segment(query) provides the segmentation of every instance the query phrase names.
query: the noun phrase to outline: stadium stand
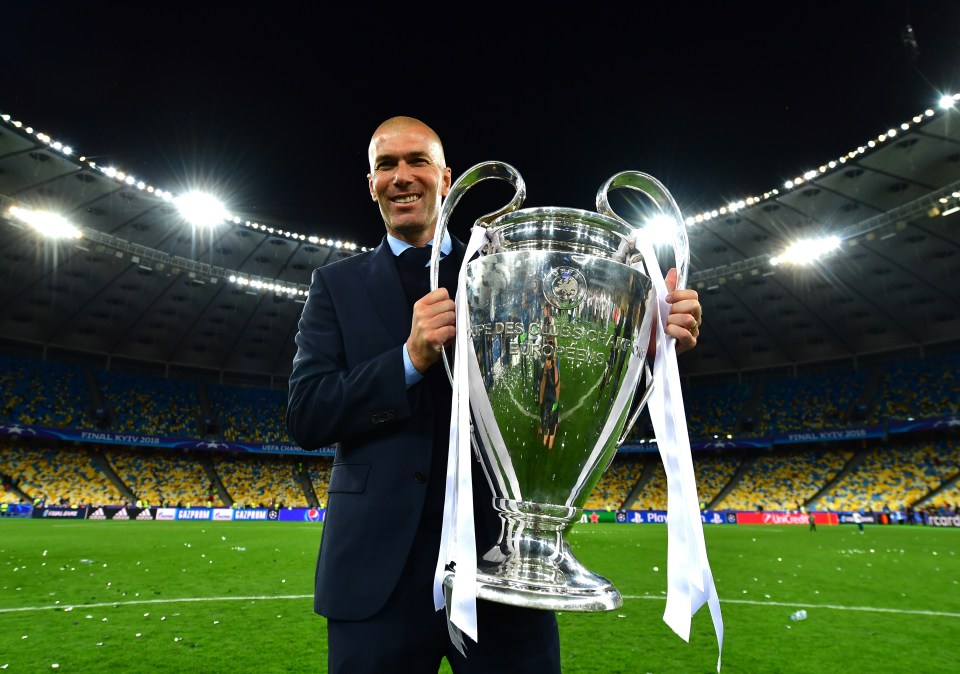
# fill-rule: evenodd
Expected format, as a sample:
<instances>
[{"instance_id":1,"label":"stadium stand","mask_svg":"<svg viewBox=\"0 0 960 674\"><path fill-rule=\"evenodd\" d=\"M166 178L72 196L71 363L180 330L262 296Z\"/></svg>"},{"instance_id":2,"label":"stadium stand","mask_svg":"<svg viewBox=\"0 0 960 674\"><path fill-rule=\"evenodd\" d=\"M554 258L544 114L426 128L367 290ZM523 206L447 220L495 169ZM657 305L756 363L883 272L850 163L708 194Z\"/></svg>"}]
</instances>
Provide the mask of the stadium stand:
<instances>
[{"instance_id":1,"label":"stadium stand","mask_svg":"<svg viewBox=\"0 0 960 674\"><path fill-rule=\"evenodd\" d=\"M319 507L325 507L327 500L327 495L329 479L332 468L332 459L323 457L319 457L318 459L309 463L307 467L310 483L315 493Z\"/></svg>"},{"instance_id":2,"label":"stadium stand","mask_svg":"<svg viewBox=\"0 0 960 674\"><path fill-rule=\"evenodd\" d=\"M957 373L960 369L960 352L947 352L932 355L926 359L908 358L889 361L882 366L882 380L879 401L871 420L876 423L891 420L943 416L960 414L960 378Z\"/></svg>"},{"instance_id":3,"label":"stadium stand","mask_svg":"<svg viewBox=\"0 0 960 674\"><path fill-rule=\"evenodd\" d=\"M863 459L842 482L818 500L817 506L836 511L864 509L880 512L885 506L897 510L924 501L926 496L956 474L960 468L960 449L941 441L921 443L913 446L882 447L863 452Z\"/></svg>"},{"instance_id":4,"label":"stadium stand","mask_svg":"<svg viewBox=\"0 0 960 674\"><path fill-rule=\"evenodd\" d=\"M270 389L212 384L207 387L212 417L221 431L215 435L228 441L237 441L263 443L290 442L282 423L286 409L286 390Z\"/></svg>"},{"instance_id":5,"label":"stadium stand","mask_svg":"<svg viewBox=\"0 0 960 674\"><path fill-rule=\"evenodd\" d=\"M127 503L119 488L110 481L107 476L95 468L90 449L65 447L30 447L5 444L0 455L0 471L17 484L18 488L30 498L41 498L49 504L53 503L72 506Z\"/></svg>"},{"instance_id":6,"label":"stadium stand","mask_svg":"<svg viewBox=\"0 0 960 674\"><path fill-rule=\"evenodd\" d=\"M739 419L750 398L751 387L732 379L725 381L714 381L698 382L696 388L684 390L684 400L691 437L706 437L730 434L737 432Z\"/></svg>"},{"instance_id":7,"label":"stadium stand","mask_svg":"<svg viewBox=\"0 0 960 674\"><path fill-rule=\"evenodd\" d=\"M300 461L295 457L260 455L240 455L232 456L220 453L214 460L215 469L231 499L233 507L308 507L308 499L296 477Z\"/></svg>"},{"instance_id":8,"label":"stadium stand","mask_svg":"<svg viewBox=\"0 0 960 674\"><path fill-rule=\"evenodd\" d=\"M33 358L0 353L0 393L2 404L2 420L46 427L91 427L84 413L85 404L91 399L84 385L82 370L77 366L50 360L44 361Z\"/></svg>"},{"instance_id":9,"label":"stadium stand","mask_svg":"<svg viewBox=\"0 0 960 674\"><path fill-rule=\"evenodd\" d=\"M723 442L693 455L701 505L714 510L790 510L802 508L838 511L952 507L960 498L960 452L955 424L960 391L956 376L960 353L948 350L921 358L878 358L862 365L817 366L802 372L779 371L746 377L714 377L684 389L691 438L758 438L796 430L843 429L854 423L878 425L920 417L942 419L943 430L838 442L726 449ZM284 453L283 448L256 453L225 452L214 449L176 450L90 444L79 448L67 441L33 440L15 435L0 443L0 466L7 502L44 496L49 503L86 504L141 502L159 505L324 506L332 459L328 456ZM201 382L146 373L104 370L82 363L0 353L0 394L4 403L2 423L41 428L103 429L147 436L217 439L248 444L289 443L282 425L286 389ZM656 451L620 452L585 503L588 510L667 509L666 478ZM628 449L652 429L641 422L627 443ZM746 415L756 419L754 432L737 431ZM93 414L99 404L109 410L105 418Z\"/></svg>"},{"instance_id":10,"label":"stadium stand","mask_svg":"<svg viewBox=\"0 0 960 674\"><path fill-rule=\"evenodd\" d=\"M110 428L116 432L134 432L157 437L197 437L199 410L195 383L162 378L142 373L100 371L97 376L104 398L114 420Z\"/></svg>"},{"instance_id":11,"label":"stadium stand","mask_svg":"<svg viewBox=\"0 0 960 674\"><path fill-rule=\"evenodd\" d=\"M165 451L122 448L106 450L106 454L109 462L116 474L135 496L137 500L146 502L150 505L176 505L191 506L208 505L209 481L201 464L196 457Z\"/></svg>"},{"instance_id":12,"label":"stadium stand","mask_svg":"<svg viewBox=\"0 0 960 674\"><path fill-rule=\"evenodd\" d=\"M615 457L598 482L594 490L585 503L585 509L610 510L616 510L621 508L640 476L643 465L643 457L633 454L622 454Z\"/></svg>"},{"instance_id":13,"label":"stadium stand","mask_svg":"<svg viewBox=\"0 0 960 674\"><path fill-rule=\"evenodd\" d=\"M718 509L739 510L797 510L815 496L824 485L837 475L852 455L850 451L782 452L775 451L765 452L755 456L737 480L714 507Z\"/></svg>"},{"instance_id":14,"label":"stadium stand","mask_svg":"<svg viewBox=\"0 0 960 674\"><path fill-rule=\"evenodd\" d=\"M821 373L772 379L767 382L759 427L760 434L773 434L788 431L833 428L846 424L845 412L859 396L866 382L867 373L847 367L831 368Z\"/></svg>"},{"instance_id":15,"label":"stadium stand","mask_svg":"<svg viewBox=\"0 0 960 674\"><path fill-rule=\"evenodd\" d=\"M712 505L725 487L730 484L740 463L740 454L710 454L701 452L693 456L698 493L701 503L708 507Z\"/></svg>"},{"instance_id":16,"label":"stadium stand","mask_svg":"<svg viewBox=\"0 0 960 674\"><path fill-rule=\"evenodd\" d=\"M631 507L635 509L660 510L667 510L667 484L666 475L663 465L658 456L648 459L641 481L637 488L637 495Z\"/></svg>"}]
</instances>

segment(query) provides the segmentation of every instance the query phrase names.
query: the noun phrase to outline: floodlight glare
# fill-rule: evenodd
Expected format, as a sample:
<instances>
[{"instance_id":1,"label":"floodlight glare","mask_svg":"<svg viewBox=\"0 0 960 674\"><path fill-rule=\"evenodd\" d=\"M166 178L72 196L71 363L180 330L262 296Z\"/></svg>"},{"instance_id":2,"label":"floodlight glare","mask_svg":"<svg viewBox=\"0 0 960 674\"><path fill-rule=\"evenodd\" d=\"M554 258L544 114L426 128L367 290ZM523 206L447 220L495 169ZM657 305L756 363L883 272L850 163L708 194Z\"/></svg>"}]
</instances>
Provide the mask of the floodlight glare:
<instances>
[{"instance_id":1,"label":"floodlight glare","mask_svg":"<svg viewBox=\"0 0 960 674\"><path fill-rule=\"evenodd\" d=\"M939 101L939 105L941 109L948 109L953 107L955 103L954 96L947 94L941 97Z\"/></svg>"},{"instance_id":2,"label":"floodlight glare","mask_svg":"<svg viewBox=\"0 0 960 674\"><path fill-rule=\"evenodd\" d=\"M782 255L770 258L770 263L774 266L785 263L800 265L810 264L839 247L840 239L836 235L819 239L810 239L796 242L790 245Z\"/></svg>"},{"instance_id":3,"label":"floodlight glare","mask_svg":"<svg viewBox=\"0 0 960 674\"><path fill-rule=\"evenodd\" d=\"M194 191L179 196L174 201L184 219L192 225L202 227L212 227L228 219L230 215L223 204L213 196L206 193Z\"/></svg>"},{"instance_id":4,"label":"floodlight glare","mask_svg":"<svg viewBox=\"0 0 960 674\"><path fill-rule=\"evenodd\" d=\"M8 210L12 216L28 225L44 236L50 238L82 238L82 233L78 228L61 215L49 211L33 210L13 206Z\"/></svg>"},{"instance_id":5,"label":"floodlight glare","mask_svg":"<svg viewBox=\"0 0 960 674\"><path fill-rule=\"evenodd\" d=\"M677 227L676 222L673 218L663 214L657 214L645 220L644 226L637 233L643 232L650 240L654 246L662 246L671 244L674 240Z\"/></svg>"}]
</instances>

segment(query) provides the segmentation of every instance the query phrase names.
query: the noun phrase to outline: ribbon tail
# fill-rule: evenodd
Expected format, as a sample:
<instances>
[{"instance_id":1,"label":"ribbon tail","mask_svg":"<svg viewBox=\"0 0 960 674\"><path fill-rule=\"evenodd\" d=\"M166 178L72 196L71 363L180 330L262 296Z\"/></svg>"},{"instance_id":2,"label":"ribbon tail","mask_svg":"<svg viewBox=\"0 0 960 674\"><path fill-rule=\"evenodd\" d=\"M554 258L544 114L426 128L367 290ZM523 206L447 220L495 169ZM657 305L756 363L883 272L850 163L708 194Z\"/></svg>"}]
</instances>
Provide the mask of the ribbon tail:
<instances>
[{"instance_id":1,"label":"ribbon tail","mask_svg":"<svg viewBox=\"0 0 960 674\"><path fill-rule=\"evenodd\" d=\"M466 644L463 636L463 632L453 622L451 616L452 601L450 588L444 587L446 598L446 613L448 634L451 642L458 651L466 658Z\"/></svg>"},{"instance_id":2,"label":"ribbon tail","mask_svg":"<svg viewBox=\"0 0 960 674\"><path fill-rule=\"evenodd\" d=\"M442 562L445 570L449 561L455 564L451 591L443 594L444 604L447 608L447 625L451 640L461 653L465 653L464 633L477 642L478 637L476 594L477 557L473 505L473 491L471 461L469 371L470 341L466 291L466 272L468 262L487 241L487 231L484 227L474 226L460 270L456 300L457 311L456 316L457 347L454 354L453 389L446 497L452 500L444 503L444 531L450 531L450 536L442 540L441 557L437 564L438 574ZM434 590L435 604L437 595L437 577L435 576Z\"/></svg>"},{"instance_id":3,"label":"ribbon tail","mask_svg":"<svg viewBox=\"0 0 960 674\"><path fill-rule=\"evenodd\" d=\"M692 617L705 602L709 604L718 643L718 672L720 666L724 632L718 595L707 557L681 389L675 342L665 332L670 307L665 300L667 290L652 244L647 237L638 237L636 242L655 288L657 299L655 328L657 347L652 375L654 387L647 405L667 479L668 495L668 553L667 557L668 589L663 619L670 628L685 641L689 642Z\"/></svg>"}]
</instances>

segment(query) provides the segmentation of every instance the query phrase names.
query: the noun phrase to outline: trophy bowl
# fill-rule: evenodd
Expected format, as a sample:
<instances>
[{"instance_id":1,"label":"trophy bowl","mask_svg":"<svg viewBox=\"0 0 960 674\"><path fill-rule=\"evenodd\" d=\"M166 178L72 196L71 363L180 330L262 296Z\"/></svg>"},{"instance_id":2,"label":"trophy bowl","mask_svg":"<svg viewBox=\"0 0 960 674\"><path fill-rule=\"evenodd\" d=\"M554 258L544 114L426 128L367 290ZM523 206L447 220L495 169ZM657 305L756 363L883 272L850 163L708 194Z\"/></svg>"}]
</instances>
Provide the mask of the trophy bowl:
<instances>
[{"instance_id":1,"label":"trophy bowl","mask_svg":"<svg viewBox=\"0 0 960 674\"><path fill-rule=\"evenodd\" d=\"M501 525L499 540L491 549L478 551L476 597L529 608L594 612L621 607L623 597L609 580L587 569L574 555L564 537L580 518L584 506L637 417L650 390L638 396L654 320L655 290L633 245L634 228L614 214L555 207L516 210L526 192L521 179L509 165L493 162L476 166L454 185L442 210L437 236L441 236L454 204L471 185L490 176L512 181L518 194L503 210L476 221L487 229L487 242L466 267L466 304L468 335L458 334L456 348L467 350L473 446L483 467ZM455 570L443 579L448 588L455 582ZM606 206L607 184L597 202Z\"/></svg>"}]
</instances>

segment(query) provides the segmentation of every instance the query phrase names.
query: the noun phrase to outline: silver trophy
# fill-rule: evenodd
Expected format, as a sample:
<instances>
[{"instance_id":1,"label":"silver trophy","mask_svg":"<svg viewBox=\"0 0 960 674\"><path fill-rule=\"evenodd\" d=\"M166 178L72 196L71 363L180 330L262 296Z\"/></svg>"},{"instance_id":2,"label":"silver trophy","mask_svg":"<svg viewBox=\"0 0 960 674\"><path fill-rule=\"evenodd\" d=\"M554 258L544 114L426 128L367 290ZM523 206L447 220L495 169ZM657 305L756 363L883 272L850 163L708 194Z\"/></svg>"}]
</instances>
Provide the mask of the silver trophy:
<instances>
[{"instance_id":1,"label":"silver trophy","mask_svg":"<svg viewBox=\"0 0 960 674\"><path fill-rule=\"evenodd\" d=\"M469 338L458 335L456 349L468 349L473 445L483 467L502 526L499 542L477 559L477 598L531 608L588 612L610 610L622 605L622 596L609 580L587 569L575 557L563 536L581 516L583 506L634 424L652 390L642 385L657 300L641 254L635 246L636 227L613 212L607 194L625 187L643 194L677 225L673 235L679 288L685 281L689 255L685 226L674 199L658 180L633 170L615 175L598 190L597 212L553 207L519 209L526 195L525 183L514 168L498 161L475 165L454 183L443 205L435 237L441 241L458 200L475 184L488 178L511 182L516 194L504 208L479 218L474 225L487 228L487 243L467 266L466 305ZM437 288L438 265L431 263L432 288ZM452 586L453 572L444 581Z\"/></svg>"}]
</instances>

